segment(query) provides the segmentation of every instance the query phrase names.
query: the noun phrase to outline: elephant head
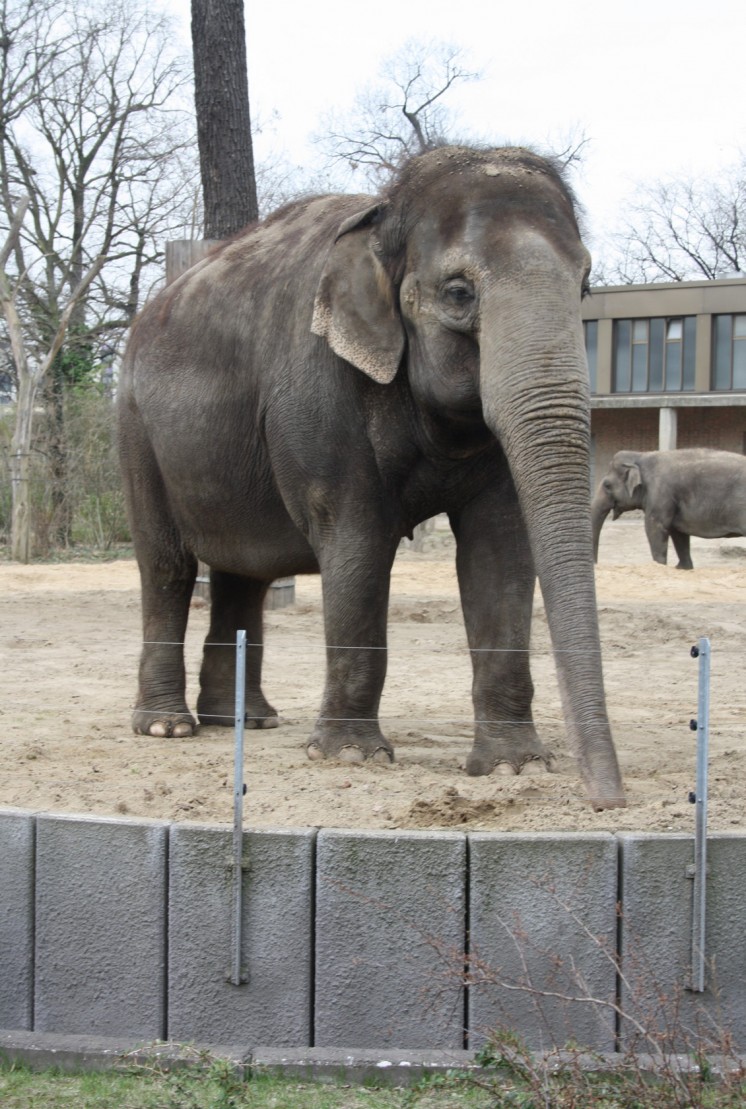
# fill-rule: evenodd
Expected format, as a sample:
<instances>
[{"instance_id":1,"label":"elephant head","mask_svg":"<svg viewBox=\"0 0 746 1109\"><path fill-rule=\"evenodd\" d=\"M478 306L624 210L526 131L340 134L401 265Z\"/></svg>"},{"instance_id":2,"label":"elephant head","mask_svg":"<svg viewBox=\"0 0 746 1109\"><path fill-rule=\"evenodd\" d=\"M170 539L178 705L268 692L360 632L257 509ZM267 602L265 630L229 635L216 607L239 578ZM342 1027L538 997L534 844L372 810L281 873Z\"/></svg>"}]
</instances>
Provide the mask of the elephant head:
<instances>
[{"instance_id":1,"label":"elephant head","mask_svg":"<svg viewBox=\"0 0 746 1109\"><path fill-rule=\"evenodd\" d=\"M627 511L642 508L644 491L640 452L620 451L614 455L606 475L600 483L591 505L591 515L594 559L597 560L601 529L610 511L614 520Z\"/></svg>"},{"instance_id":2,"label":"elephant head","mask_svg":"<svg viewBox=\"0 0 746 1109\"><path fill-rule=\"evenodd\" d=\"M450 147L434 150L410 162L381 202L364 208L343 224L325 266L316 297L313 331L324 336L337 354L384 386L399 373L407 373L413 398L435 423L453 430L470 428L463 440L480 450L480 434L498 439L507 458L526 523L552 635L570 745L578 759L592 802L600 808L624 804L621 780L606 713L600 658L588 497L590 398L579 302L588 282L590 258L581 240L572 196L556 165L524 149L485 150Z\"/></svg>"}]
</instances>

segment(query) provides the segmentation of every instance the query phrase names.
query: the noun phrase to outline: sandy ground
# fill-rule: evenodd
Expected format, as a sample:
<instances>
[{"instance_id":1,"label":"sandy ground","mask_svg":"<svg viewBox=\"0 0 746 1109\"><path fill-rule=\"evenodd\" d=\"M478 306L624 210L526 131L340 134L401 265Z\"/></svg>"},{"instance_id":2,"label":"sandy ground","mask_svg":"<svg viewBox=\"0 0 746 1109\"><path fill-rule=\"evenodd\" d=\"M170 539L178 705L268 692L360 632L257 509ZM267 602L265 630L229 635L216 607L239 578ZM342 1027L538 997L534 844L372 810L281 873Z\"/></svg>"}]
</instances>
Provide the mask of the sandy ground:
<instances>
[{"instance_id":1,"label":"sandy ground","mask_svg":"<svg viewBox=\"0 0 746 1109\"><path fill-rule=\"evenodd\" d=\"M746 540L692 541L694 572L682 572L652 563L638 514L604 528L597 579L609 709L628 794L628 809L597 814L590 810L565 744L556 682L541 599L535 603L532 664L536 689L535 714L542 736L556 754L555 771L471 779L461 769L470 745L470 672L458 599L450 534L441 521L423 554L402 550L393 569L389 672L382 708L383 727L395 743L398 761L391 767L311 763L303 747L319 704L323 677L323 639L318 578L297 579L295 605L267 615L265 691L284 721L276 731L246 731L244 820L247 826L329 826L379 829L446 828L505 830L694 830L694 807L687 798L696 781L696 742L688 724L697 711L698 665L689 650L701 635L711 637L712 656L709 824L712 830L746 830ZM196 738L179 741L132 736L129 725L140 639L138 576L135 563L20 565L0 562L0 733L3 756L0 805L36 810L228 823L233 821L233 729L201 728ZM208 625L205 605L193 603L186 651L191 705L195 700L201 641Z\"/></svg>"}]
</instances>

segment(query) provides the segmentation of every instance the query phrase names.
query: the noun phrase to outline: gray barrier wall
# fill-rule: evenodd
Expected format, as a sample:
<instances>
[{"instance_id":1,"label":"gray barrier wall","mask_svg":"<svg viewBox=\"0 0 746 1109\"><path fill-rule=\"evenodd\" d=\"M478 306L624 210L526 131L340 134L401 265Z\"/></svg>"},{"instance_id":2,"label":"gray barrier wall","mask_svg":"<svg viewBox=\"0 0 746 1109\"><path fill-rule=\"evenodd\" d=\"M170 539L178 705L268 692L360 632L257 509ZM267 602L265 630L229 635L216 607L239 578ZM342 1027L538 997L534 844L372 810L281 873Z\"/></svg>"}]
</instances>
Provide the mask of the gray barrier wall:
<instances>
[{"instance_id":1,"label":"gray barrier wall","mask_svg":"<svg viewBox=\"0 0 746 1109\"><path fill-rule=\"evenodd\" d=\"M710 837L707 928L708 988L704 995L690 994L693 837L679 835L366 832L304 829L261 830L245 832L241 986L230 983L234 949L230 831L224 827L34 814L0 809L0 1029L287 1047L340 1047L377 1049L474 1048L497 1026L515 1031L534 1049L572 1042L601 1051L619 1050L637 1038L642 1051L656 1047L645 1035L657 1028L657 1040L675 1025L678 1048L686 1049L686 1031L717 1046L727 1032L740 1050L746 1046L746 931L744 927L746 836L735 834Z\"/></svg>"}]
</instances>

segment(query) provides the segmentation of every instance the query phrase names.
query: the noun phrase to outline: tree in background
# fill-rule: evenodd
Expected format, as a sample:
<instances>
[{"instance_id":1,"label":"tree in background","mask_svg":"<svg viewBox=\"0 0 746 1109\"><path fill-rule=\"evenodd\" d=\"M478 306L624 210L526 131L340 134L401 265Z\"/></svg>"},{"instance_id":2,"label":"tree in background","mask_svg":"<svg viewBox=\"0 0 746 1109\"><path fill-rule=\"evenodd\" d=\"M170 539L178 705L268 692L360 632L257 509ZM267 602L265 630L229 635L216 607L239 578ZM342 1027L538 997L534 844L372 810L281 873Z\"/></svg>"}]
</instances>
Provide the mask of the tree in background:
<instances>
[{"instance_id":1,"label":"tree in background","mask_svg":"<svg viewBox=\"0 0 746 1109\"><path fill-rule=\"evenodd\" d=\"M447 100L455 88L481 79L481 74L469 66L466 52L456 45L432 40L409 39L402 48L382 63L379 81L362 89L347 112L327 117L316 141L325 159L328 171L339 176L340 166L348 171L342 188L359 181L376 192L405 159L444 143L480 141L471 136ZM579 127L574 127L559 138L546 137L541 144L542 152L557 159L564 166L580 164L588 139ZM493 133L484 142L500 143L508 140Z\"/></svg>"},{"instance_id":2,"label":"tree in background","mask_svg":"<svg viewBox=\"0 0 746 1109\"><path fill-rule=\"evenodd\" d=\"M221 239L231 236L258 218L258 209L249 105L243 0L191 0L195 103L204 207L204 239Z\"/></svg>"},{"instance_id":3,"label":"tree in background","mask_svg":"<svg viewBox=\"0 0 746 1109\"><path fill-rule=\"evenodd\" d=\"M170 24L137 0L105 0L89 7L71 0L0 0L0 227L6 230L2 299L17 381L16 430L10 460L14 507L12 543L13 557L29 558L29 461L35 408L41 400L46 414L45 446L58 542L71 540L64 411L67 392L91 384L126 330L150 285L161 278L165 240L180 234L192 215L195 167L190 162L193 132L183 99L187 76L182 61L170 47ZM24 203L28 210L24 220L15 219Z\"/></svg>"},{"instance_id":4,"label":"tree in background","mask_svg":"<svg viewBox=\"0 0 746 1109\"><path fill-rule=\"evenodd\" d=\"M598 276L606 283L644 283L654 281L676 281L733 277L746 274L746 161L742 161L717 180L680 178L639 186L635 199L627 206L622 229L610 238L616 256L604 265Z\"/></svg>"},{"instance_id":5,"label":"tree in background","mask_svg":"<svg viewBox=\"0 0 746 1109\"><path fill-rule=\"evenodd\" d=\"M454 85L478 79L479 74L466 68L463 51L458 47L435 41L409 40L402 48L382 64L380 81L361 90L349 112L325 119L323 133L316 140L330 166L346 166L352 176L362 177L366 185L374 189L408 157L425 151L446 140L453 128L454 118L442 102Z\"/></svg>"}]
</instances>

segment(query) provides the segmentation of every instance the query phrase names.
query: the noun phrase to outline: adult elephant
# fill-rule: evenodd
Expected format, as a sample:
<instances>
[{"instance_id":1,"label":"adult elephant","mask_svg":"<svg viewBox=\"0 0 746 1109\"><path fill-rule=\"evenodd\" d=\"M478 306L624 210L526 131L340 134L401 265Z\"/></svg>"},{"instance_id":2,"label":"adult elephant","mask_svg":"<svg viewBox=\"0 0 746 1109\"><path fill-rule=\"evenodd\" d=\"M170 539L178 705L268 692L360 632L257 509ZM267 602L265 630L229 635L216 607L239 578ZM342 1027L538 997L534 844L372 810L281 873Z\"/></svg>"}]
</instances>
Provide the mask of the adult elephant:
<instances>
[{"instance_id":1,"label":"adult elephant","mask_svg":"<svg viewBox=\"0 0 746 1109\"><path fill-rule=\"evenodd\" d=\"M446 511L456 539L458 579L473 667L475 739L466 772L479 776L503 762L518 773L529 760L549 760L533 724L528 648L535 577L538 572L555 650L567 728L592 804L599 809L625 804L605 706L593 574L589 505L589 389L580 312L590 261L579 235L573 198L556 165L527 150L442 147L408 161L382 196L323 196L293 203L223 246L152 300L133 327L119 387L119 439L132 532L141 572L144 636L134 730L150 735L188 736L196 726L186 704L182 645L198 557L211 567L212 617L203 658L197 711L201 723L233 722L233 651L236 628L248 630L247 719L258 728L278 723L260 688L263 598L273 578L321 572L328 669L321 711L307 746L310 757L390 761L394 751L379 727L378 712L387 663L386 634L390 571L400 539L427 517Z\"/></svg>"},{"instance_id":2,"label":"adult elephant","mask_svg":"<svg viewBox=\"0 0 746 1109\"><path fill-rule=\"evenodd\" d=\"M705 448L647 452L619 451L614 456L592 502L592 520L594 556L597 560L600 534L604 521L611 511L615 520L625 512L636 509L644 510L646 532L652 556L657 563L666 564L669 536L679 559L677 569L692 569L690 537L718 538L746 535L746 457L735 453Z\"/></svg>"}]
</instances>

